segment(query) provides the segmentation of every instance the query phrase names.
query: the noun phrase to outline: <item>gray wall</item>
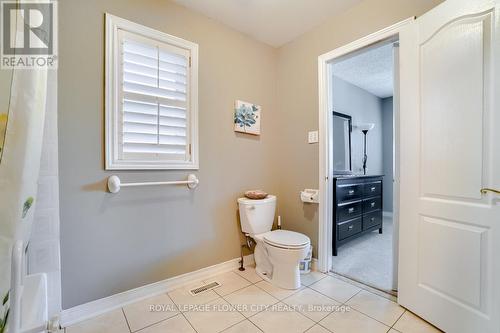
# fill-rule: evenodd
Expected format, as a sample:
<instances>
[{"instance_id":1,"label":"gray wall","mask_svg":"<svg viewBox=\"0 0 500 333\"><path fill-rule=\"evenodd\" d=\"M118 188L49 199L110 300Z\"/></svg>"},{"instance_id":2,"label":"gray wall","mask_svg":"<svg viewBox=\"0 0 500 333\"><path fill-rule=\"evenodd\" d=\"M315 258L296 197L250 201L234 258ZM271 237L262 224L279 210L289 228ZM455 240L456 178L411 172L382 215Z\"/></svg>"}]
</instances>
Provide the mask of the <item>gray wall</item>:
<instances>
[{"instance_id":1,"label":"gray wall","mask_svg":"<svg viewBox=\"0 0 500 333\"><path fill-rule=\"evenodd\" d=\"M283 121L278 140L279 147L275 154L279 156L278 165L280 181L279 191L280 201L280 211L284 221L284 227L307 234L311 239L314 246L314 255L316 255L319 224L317 205L303 204L297 194L303 188L318 188L319 174L319 145L306 144L307 131L318 128L318 56L356 40L412 16L419 16L443 1L441 0L365 0L343 13L327 21L280 48L278 56L278 105L277 112Z\"/></svg>"},{"instance_id":2,"label":"gray wall","mask_svg":"<svg viewBox=\"0 0 500 333\"><path fill-rule=\"evenodd\" d=\"M59 2L59 76L58 95L60 200L63 309L235 258L240 255L241 232L237 217L237 199L245 190L259 188L272 193L277 193L277 183L275 158L277 129L283 125L276 116L276 49L255 41L212 20L165 0L67 0ZM190 191L185 186L127 188L116 194L106 193L106 178L117 173L123 181L151 181L184 179L189 172L177 171L104 171L104 15L105 11L199 44L199 104L200 170L196 172L200 180L199 188ZM262 105L262 135L258 137L234 133L233 128L233 109L236 98Z\"/></svg>"},{"instance_id":3,"label":"gray wall","mask_svg":"<svg viewBox=\"0 0 500 333\"><path fill-rule=\"evenodd\" d=\"M384 200L383 205L383 210L386 212L393 212L393 181L394 175L393 171L394 167L394 156L393 117L393 97L382 99L383 132L383 172L385 176L383 183L384 192L383 195Z\"/></svg>"},{"instance_id":4,"label":"gray wall","mask_svg":"<svg viewBox=\"0 0 500 333\"><path fill-rule=\"evenodd\" d=\"M382 174L384 169L382 147L382 135L383 131L382 122L382 100L378 97L370 93L339 78L334 76L333 79L333 92L332 96L334 111L352 116L353 129L351 136L351 147L352 169L353 173L358 174L363 174L363 156L364 134L354 125L362 123L374 123L375 127L367 133L367 153L368 157L367 164L367 174Z\"/></svg>"}]
</instances>

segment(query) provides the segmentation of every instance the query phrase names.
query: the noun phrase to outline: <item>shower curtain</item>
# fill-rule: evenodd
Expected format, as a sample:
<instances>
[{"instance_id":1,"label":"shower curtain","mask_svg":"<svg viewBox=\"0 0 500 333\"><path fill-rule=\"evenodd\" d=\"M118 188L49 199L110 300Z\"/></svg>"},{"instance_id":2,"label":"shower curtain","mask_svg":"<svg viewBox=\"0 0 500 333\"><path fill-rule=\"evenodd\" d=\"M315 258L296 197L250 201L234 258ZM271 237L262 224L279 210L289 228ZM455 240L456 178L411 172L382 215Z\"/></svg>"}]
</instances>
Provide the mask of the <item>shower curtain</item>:
<instances>
[{"instance_id":1,"label":"shower curtain","mask_svg":"<svg viewBox=\"0 0 500 333\"><path fill-rule=\"evenodd\" d=\"M23 240L25 249L29 242L33 220L34 206L37 201L36 194L40 163L46 103L47 77L47 69L14 69L10 92L0 91L0 94L10 94L10 101L7 114L0 109L6 119L6 130L0 160L0 319L3 317L8 303L2 307L2 300L10 288L11 246L18 240Z\"/></svg>"}]
</instances>

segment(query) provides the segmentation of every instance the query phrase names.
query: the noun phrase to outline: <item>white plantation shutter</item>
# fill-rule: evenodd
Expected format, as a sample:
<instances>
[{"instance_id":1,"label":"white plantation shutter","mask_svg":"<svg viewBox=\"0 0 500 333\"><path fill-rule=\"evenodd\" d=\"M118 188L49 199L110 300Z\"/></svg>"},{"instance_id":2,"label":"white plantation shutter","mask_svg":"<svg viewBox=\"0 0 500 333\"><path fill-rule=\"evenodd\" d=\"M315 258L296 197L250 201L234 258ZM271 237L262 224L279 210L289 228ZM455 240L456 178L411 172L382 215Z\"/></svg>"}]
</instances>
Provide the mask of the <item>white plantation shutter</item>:
<instances>
[{"instance_id":1,"label":"white plantation shutter","mask_svg":"<svg viewBox=\"0 0 500 333\"><path fill-rule=\"evenodd\" d=\"M121 62L122 82L121 104L122 108L122 151L123 157L137 158L146 157L157 159L188 160L187 124L188 90L187 80L189 63L189 53L182 49L163 44L126 33L122 32L121 36L122 56Z\"/></svg>"},{"instance_id":2,"label":"white plantation shutter","mask_svg":"<svg viewBox=\"0 0 500 333\"><path fill-rule=\"evenodd\" d=\"M193 155L194 119L192 98L193 80L191 63L193 50L184 46L145 36L144 31L137 33L118 28L116 32L114 68L116 73L114 128L116 132L112 137L116 142L112 161L107 160L107 165L112 164L121 169L150 169L180 169L197 168Z\"/></svg>"}]
</instances>

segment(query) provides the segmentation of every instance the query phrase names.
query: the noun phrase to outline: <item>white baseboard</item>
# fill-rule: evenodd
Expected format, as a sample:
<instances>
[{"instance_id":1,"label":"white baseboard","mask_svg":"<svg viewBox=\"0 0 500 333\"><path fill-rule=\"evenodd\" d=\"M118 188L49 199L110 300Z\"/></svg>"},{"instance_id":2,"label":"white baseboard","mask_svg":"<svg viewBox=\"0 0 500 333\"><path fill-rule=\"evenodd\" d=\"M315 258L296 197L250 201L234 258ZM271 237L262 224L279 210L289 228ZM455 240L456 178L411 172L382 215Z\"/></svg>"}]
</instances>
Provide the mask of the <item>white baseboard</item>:
<instances>
[{"instance_id":1,"label":"white baseboard","mask_svg":"<svg viewBox=\"0 0 500 333\"><path fill-rule=\"evenodd\" d=\"M386 217L393 218L393 212L383 211L383 217Z\"/></svg>"},{"instance_id":2,"label":"white baseboard","mask_svg":"<svg viewBox=\"0 0 500 333\"><path fill-rule=\"evenodd\" d=\"M67 309L61 312L60 322L62 327L66 327L82 321L140 300L170 291L191 283L233 270L239 267L239 257L231 260L195 271L187 273L164 280L130 290ZM246 255L244 259L245 266L254 264L254 259L253 255Z\"/></svg>"}]
</instances>

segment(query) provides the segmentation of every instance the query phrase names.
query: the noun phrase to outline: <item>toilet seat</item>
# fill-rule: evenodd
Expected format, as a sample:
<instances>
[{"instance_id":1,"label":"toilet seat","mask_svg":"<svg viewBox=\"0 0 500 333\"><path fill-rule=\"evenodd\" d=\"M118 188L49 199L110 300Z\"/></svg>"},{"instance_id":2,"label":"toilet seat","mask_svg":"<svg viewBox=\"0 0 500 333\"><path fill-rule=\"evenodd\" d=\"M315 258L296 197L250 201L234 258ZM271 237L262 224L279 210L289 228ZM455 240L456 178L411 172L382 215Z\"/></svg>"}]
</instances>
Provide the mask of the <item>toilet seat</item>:
<instances>
[{"instance_id":1,"label":"toilet seat","mask_svg":"<svg viewBox=\"0 0 500 333\"><path fill-rule=\"evenodd\" d=\"M285 230L276 230L264 234L263 237L264 243L276 247L286 249L302 249L310 245L310 239L306 235L299 233L291 231Z\"/></svg>"}]
</instances>

